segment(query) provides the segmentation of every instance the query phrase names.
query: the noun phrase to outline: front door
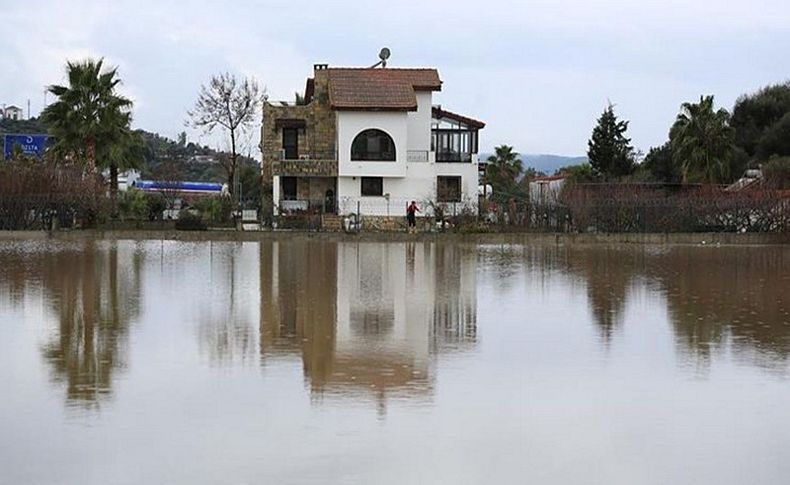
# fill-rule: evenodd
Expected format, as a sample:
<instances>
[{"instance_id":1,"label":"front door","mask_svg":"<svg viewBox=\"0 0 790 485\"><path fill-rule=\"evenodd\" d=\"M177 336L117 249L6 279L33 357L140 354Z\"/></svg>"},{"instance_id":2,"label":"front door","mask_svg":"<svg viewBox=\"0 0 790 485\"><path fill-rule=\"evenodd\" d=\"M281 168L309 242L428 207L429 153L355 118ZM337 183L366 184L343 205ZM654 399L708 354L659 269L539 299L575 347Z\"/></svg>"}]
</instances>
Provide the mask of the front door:
<instances>
[{"instance_id":1,"label":"front door","mask_svg":"<svg viewBox=\"0 0 790 485\"><path fill-rule=\"evenodd\" d=\"M333 214L335 213L335 198L333 189L328 189L325 193L324 209L326 213Z\"/></svg>"}]
</instances>

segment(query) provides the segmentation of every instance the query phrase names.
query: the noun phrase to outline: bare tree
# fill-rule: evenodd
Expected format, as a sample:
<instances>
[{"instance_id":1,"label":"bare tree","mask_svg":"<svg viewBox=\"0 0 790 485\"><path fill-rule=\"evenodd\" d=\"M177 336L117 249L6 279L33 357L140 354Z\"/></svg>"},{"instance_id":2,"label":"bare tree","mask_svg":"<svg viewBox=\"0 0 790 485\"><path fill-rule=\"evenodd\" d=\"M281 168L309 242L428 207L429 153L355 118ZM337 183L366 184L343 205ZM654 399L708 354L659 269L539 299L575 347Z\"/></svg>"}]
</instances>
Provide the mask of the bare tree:
<instances>
[{"instance_id":1,"label":"bare tree","mask_svg":"<svg viewBox=\"0 0 790 485\"><path fill-rule=\"evenodd\" d=\"M181 184L184 174L180 166L172 159L166 159L155 169L153 174L154 180L161 184L161 195L167 209L175 209L175 202L181 194Z\"/></svg>"},{"instance_id":2,"label":"bare tree","mask_svg":"<svg viewBox=\"0 0 790 485\"><path fill-rule=\"evenodd\" d=\"M261 101L261 91L258 84L254 78L240 80L228 73L213 75L208 85L202 85L195 107L187 113L191 119L190 126L202 129L207 133L211 133L218 125L229 134L231 154L229 158L220 157L220 162L227 174L229 191L233 196L236 188L234 181L238 163L237 141L241 134L253 123Z\"/></svg>"}]
</instances>

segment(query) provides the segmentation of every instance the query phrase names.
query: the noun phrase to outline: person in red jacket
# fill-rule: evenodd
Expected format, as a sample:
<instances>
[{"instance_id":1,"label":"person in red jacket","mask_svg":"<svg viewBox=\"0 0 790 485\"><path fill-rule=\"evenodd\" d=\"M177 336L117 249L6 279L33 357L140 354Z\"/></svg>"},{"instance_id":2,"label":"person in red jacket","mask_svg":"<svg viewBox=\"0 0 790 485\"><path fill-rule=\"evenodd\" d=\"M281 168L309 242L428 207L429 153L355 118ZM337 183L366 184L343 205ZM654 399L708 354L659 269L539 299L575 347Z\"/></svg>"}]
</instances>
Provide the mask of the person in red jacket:
<instances>
[{"instance_id":1,"label":"person in red jacket","mask_svg":"<svg viewBox=\"0 0 790 485\"><path fill-rule=\"evenodd\" d=\"M408 232L411 233L413 232L416 233L416 213L420 211L415 201L411 201L411 203L407 207L406 213L407 211Z\"/></svg>"}]
</instances>

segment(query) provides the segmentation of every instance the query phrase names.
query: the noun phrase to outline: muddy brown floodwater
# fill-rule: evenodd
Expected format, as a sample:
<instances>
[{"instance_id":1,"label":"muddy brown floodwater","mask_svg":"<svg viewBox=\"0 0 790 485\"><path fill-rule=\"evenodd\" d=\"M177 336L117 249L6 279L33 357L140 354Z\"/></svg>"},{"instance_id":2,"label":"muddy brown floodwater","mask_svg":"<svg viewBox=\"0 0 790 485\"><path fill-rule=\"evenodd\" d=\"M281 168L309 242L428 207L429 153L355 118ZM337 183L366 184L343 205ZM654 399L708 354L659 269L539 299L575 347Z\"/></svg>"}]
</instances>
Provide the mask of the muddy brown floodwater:
<instances>
[{"instance_id":1,"label":"muddy brown floodwater","mask_svg":"<svg viewBox=\"0 0 790 485\"><path fill-rule=\"evenodd\" d=\"M3 241L0 245L0 482L4 484L269 483L431 483L790 484L790 247L525 246L456 242L347 242L296 238L289 241L235 242L118 241Z\"/></svg>"}]
</instances>

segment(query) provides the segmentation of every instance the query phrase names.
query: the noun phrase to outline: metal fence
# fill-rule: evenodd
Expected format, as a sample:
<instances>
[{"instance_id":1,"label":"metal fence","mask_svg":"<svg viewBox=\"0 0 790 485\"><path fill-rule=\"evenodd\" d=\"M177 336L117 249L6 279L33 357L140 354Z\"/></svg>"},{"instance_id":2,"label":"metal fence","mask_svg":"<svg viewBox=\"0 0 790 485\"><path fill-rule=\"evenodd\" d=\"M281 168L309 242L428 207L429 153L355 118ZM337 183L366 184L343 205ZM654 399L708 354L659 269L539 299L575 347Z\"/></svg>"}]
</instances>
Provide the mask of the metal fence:
<instances>
[{"instance_id":1,"label":"metal fence","mask_svg":"<svg viewBox=\"0 0 790 485\"><path fill-rule=\"evenodd\" d=\"M731 192L721 187L694 187L690 188L638 187L616 184L590 184L566 188L556 200L546 203L535 203L523 198L511 197L504 203L485 202L481 204L481 217L488 225L505 230L517 230L550 232L657 233L680 232L786 232L790 230L790 193L776 190L754 190Z\"/></svg>"}]
</instances>

